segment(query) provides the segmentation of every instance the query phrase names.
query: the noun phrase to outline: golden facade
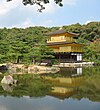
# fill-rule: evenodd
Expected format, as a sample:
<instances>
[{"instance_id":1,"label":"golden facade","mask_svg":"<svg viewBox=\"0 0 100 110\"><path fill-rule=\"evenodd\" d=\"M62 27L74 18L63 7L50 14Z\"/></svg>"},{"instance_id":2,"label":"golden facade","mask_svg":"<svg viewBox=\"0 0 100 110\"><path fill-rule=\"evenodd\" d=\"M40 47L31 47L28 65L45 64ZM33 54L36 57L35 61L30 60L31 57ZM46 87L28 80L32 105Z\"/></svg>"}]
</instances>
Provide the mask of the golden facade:
<instances>
[{"instance_id":1,"label":"golden facade","mask_svg":"<svg viewBox=\"0 0 100 110\"><path fill-rule=\"evenodd\" d=\"M78 34L68 32L64 30L57 30L57 31L49 33L48 35L47 46L48 46L53 49L54 53L55 53L55 57L58 59L63 59L61 60L59 61L63 61L64 58L64 60L69 61L82 61L82 57L83 49L82 51L83 46L82 44L76 43L74 37L78 36Z\"/></svg>"}]
</instances>

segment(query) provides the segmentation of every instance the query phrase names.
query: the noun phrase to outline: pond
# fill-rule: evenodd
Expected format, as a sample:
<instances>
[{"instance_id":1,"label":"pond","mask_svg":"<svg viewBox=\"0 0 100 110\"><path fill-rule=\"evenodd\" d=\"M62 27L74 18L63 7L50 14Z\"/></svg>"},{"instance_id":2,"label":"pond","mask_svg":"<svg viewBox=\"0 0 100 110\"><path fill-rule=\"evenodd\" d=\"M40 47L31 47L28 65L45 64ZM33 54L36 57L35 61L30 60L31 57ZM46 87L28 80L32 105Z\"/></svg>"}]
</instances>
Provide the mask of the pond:
<instances>
[{"instance_id":1,"label":"pond","mask_svg":"<svg viewBox=\"0 0 100 110\"><path fill-rule=\"evenodd\" d=\"M53 74L35 75L31 74L21 75L14 75L14 78L18 80L19 81L18 85L13 86L5 85L1 85L0 88L0 110L100 110L100 67L88 67L84 68L61 68L61 71L57 73ZM1 78L3 77L1 74Z\"/></svg>"}]
</instances>

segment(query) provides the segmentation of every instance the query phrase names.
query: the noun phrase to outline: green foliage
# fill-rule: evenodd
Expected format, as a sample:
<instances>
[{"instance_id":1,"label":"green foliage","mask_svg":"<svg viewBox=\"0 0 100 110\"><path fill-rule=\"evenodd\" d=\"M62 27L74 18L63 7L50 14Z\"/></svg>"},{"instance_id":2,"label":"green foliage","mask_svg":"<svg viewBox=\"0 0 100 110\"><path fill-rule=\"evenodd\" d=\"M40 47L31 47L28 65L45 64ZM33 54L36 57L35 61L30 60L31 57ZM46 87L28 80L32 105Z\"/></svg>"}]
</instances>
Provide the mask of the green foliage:
<instances>
[{"instance_id":1,"label":"green foliage","mask_svg":"<svg viewBox=\"0 0 100 110\"><path fill-rule=\"evenodd\" d=\"M83 58L89 61L93 61L97 64L100 64L100 48L99 50L100 46L100 40L98 39L97 41L93 42L88 45L84 47L84 53Z\"/></svg>"},{"instance_id":2,"label":"green foliage","mask_svg":"<svg viewBox=\"0 0 100 110\"><path fill-rule=\"evenodd\" d=\"M81 43L85 45L84 48L83 60L88 61L92 61L96 63L96 64L100 64L100 53L99 55L100 51L99 52L100 48L99 50L100 44L100 22L92 22L90 23L86 24L88 25L80 25L79 23L68 26L64 26L62 27L68 31L76 33L80 34L79 35L76 39L76 42Z\"/></svg>"},{"instance_id":3,"label":"green foliage","mask_svg":"<svg viewBox=\"0 0 100 110\"><path fill-rule=\"evenodd\" d=\"M50 59L54 58L53 53L53 51L48 47L44 45L46 44L42 45L37 46L39 47L35 47L33 48L34 52L33 55L35 60L37 61L41 61L40 62L46 59Z\"/></svg>"},{"instance_id":4,"label":"green foliage","mask_svg":"<svg viewBox=\"0 0 100 110\"><path fill-rule=\"evenodd\" d=\"M0 63L8 62L17 63L23 63L28 64L32 63L33 58L35 55L35 58L41 60L42 58L46 59L44 58L50 57L48 58L52 57L51 52L52 54L52 50L48 49L48 47L44 46L46 45L36 48L35 49L35 45L39 43L41 44L45 43L46 39L45 35L44 35L47 31L47 29L43 27L29 27L31 28L23 29L16 29L18 28L9 29L3 28L5 29L0 29L1 34L0 35Z\"/></svg>"},{"instance_id":5,"label":"green foliage","mask_svg":"<svg viewBox=\"0 0 100 110\"><path fill-rule=\"evenodd\" d=\"M11 90L12 88L12 92L10 91L4 91L2 87L0 85L0 94L7 95L9 95L19 97L25 96L36 97L41 97L46 95L51 89L51 84L48 82L40 78L32 76L34 75L32 74L26 74L22 75L16 75L12 76L14 77L14 79L18 80L18 85L14 86L16 87L12 86L14 87L10 86ZM0 79L2 77L1 75Z\"/></svg>"},{"instance_id":6,"label":"green foliage","mask_svg":"<svg viewBox=\"0 0 100 110\"><path fill-rule=\"evenodd\" d=\"M13 28L11 29L3 28L5 29L0 29L0 63L8 62L17 63L23 63L27 64L32 63L32 60L40 61L53 58L53 52L49 48L45 46L45 43L47 38L46 33L48 33L59 29L59 27L54 27L50 28L40 27L42 26L38 27L37 26L35 27L31 27L24 29ZM70 25L61 27L67 31L77 33L80 35L76 37L76 42L81 43L85 45L84 48L83 60L89 61L93 61L99 64L100 58L100 48L99 50L100 44L100 22L92 22L85 25L80 25L79 23ZM36 46L37 45L39 46Z\"/></svg>"}]
</instances>

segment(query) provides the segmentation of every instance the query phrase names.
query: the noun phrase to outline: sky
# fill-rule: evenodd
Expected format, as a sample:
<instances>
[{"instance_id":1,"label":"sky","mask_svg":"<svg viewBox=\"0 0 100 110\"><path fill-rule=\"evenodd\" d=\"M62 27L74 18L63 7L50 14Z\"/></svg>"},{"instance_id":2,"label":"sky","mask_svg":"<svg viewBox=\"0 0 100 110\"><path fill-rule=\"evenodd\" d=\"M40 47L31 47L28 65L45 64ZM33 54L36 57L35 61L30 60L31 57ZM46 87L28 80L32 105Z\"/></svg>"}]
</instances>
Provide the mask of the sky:
<instances>
[{"instance_id":1,"label":"sky","mask_svg":"<svg viewBox=\"0 0 100 110\"><path fill-rule=\"evenodd\" d=\"M58 26L64 26L78 23L82 24L86 24L93 21L100 21L100 0L63 0L63 7L60 7L56 4L55 4L53 0L50 0L50 3L45 5L44 5L46 9L41 13L37 11L39 7L35 5L31 6L29 5L25 6L22 4L22 0L13 0L10 2L6 2L6 0L0 0L0 28L5 28L3 27L12 28L14 27L23 28L35 26L53 27Z\"/></svg>"}]
</instances>

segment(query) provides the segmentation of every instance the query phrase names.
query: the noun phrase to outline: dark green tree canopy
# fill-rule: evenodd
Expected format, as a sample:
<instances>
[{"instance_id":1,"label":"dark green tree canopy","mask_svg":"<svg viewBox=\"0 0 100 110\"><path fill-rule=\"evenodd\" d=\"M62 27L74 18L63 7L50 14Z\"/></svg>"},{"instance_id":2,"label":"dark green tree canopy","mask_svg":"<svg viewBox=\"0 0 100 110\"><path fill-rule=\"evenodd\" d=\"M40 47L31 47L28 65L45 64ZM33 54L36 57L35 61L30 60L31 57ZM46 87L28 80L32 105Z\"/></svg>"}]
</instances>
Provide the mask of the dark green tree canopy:
<instances>
[{"instance_id":1,"label":"dark green tree canopy","mask_svg":"<svg viewBox=\"0 0 100 110\"><path fill-rule=\"evenodd\" d=\"M48 36L46 36L46 33L52 32L59 29L59 27L54 27L50 28L39 26L34 26L36 27L31 27L24 29L20 28L16 28L8 29L6 28L0 29L0 63L12 62L13 63L20 63L31 64L33 60L37 61L41 62L41 61L49 59L53 61L54 60L53 55L54 55L52 51L53 50L48 49L45 44L47 39L48 39ZM77 24L73 24L68 26L63 26L62 28L67 31L75 33L78 33L79 35L80 36L76 37L76 42L81 43L85 45L84 48L83 60L86 61L93 61L97 63L98 64L100 64L100 22L92 22L85 25L82 25L78 23ZM39 45L41 46L38 46Z\"/></svg>"},{"instance_id":2,"label":"dark green tree canopy","mask_svg":"<svg viewBox=\"0 0 100 110\"><path fill-rule=\"evenodd\" d=\"M27 4L34 5L35 4L40 6L40 9L37 10L40 12L42 12L43 8L44 9L46 8L40 3L42 3L46 4L50 2L50 0L22 0L22 2L26 7ZM54 2L60 6L63 6L62 1L63 0L54 0ZM7 0L7 2L11 1L13 0Z\"/></svg>"}]
</instances>

